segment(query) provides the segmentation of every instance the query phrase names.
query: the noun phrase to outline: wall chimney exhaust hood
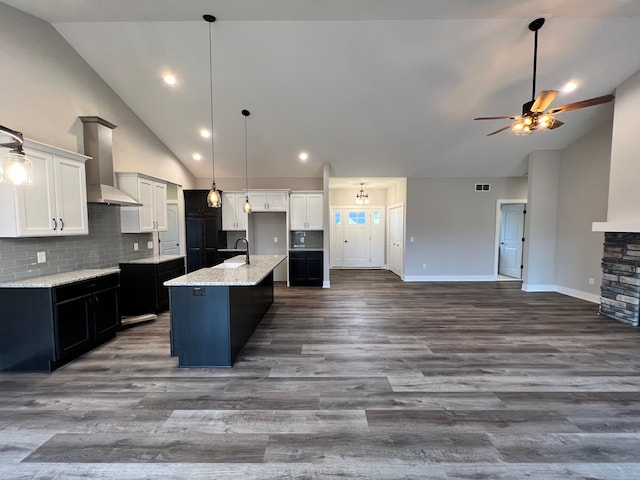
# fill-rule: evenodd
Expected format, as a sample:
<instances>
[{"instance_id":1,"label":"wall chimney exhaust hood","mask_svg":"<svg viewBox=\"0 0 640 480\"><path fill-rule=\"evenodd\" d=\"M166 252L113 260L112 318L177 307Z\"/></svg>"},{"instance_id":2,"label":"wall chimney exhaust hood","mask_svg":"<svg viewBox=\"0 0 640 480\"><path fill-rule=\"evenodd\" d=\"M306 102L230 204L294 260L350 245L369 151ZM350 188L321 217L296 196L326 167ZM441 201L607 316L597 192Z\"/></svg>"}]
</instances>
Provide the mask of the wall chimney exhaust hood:
<instances>
[{"instance_id":1,"label":"wall chimney exhaust hood","mask_svg":"<svg viewBox=\"0 0 640 480\"><path fill-rule=\"evenodd\" d=\"M80 116L83 123L84 153L92 158L86 162L87 192L87 203L96 203L129 206L141 206L138 202L128 195L114 187L115 183L113 167L112 130L117 126L99 117L93 116Z\"/></svg>"}]
</instances>

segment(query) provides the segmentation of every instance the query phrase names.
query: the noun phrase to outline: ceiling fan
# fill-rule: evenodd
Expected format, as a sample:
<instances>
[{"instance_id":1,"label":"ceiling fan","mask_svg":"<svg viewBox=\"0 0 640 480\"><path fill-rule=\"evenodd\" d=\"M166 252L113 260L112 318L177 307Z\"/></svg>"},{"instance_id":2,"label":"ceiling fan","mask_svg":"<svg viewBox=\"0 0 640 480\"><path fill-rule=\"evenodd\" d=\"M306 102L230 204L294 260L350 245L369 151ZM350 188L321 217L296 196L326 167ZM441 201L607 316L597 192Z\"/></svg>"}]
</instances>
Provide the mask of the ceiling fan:
<instances>
[{"instance_id":1,"label":"ceiling fan","mask_svg":"<svg viewBox=\"0 0 640 480\"><path fill-rule=\"evenodd\" d=\"M545 18L538 18L529 23L529 29L535 33L533 68L533 77L532 100L523 104L521 115L485 117L478 117L473 120L485 120L508 119L516 120L513 123L487 135L490 136L509 129L516 135L525 135L539 131L558 128L565 123L556 119L555 115L569 111L610 102L614 99L614 95L610 94L552 108L545 111L557 96L558 91L554 90L542 91L539 96L535 99L536 85L537 55L538 41L538 32L545 22Z\"/></svg>"}]
</instances>

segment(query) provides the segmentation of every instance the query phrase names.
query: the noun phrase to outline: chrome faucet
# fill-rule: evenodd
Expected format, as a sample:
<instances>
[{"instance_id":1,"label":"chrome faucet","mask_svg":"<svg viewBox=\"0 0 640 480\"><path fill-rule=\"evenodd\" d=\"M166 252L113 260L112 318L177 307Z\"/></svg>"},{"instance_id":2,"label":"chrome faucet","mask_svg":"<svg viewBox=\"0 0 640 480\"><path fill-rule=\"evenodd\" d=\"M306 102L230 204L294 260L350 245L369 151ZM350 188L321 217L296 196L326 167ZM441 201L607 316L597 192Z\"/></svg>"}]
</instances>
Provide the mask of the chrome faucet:
<instances>
[{"instance_id":1,"label":"chrome faucet","mask_svg":"<svg viewBox=\"0 0 640 480\"><path fill-rule=\"evenodd\" d=\"M249 245L248 239L245 237L241 237L237 239L235 243L234 248L238 249L238 243L243 240L246 244L246 259L245 263L248 265L250 264Z\"/></svg>"}]
</instances>

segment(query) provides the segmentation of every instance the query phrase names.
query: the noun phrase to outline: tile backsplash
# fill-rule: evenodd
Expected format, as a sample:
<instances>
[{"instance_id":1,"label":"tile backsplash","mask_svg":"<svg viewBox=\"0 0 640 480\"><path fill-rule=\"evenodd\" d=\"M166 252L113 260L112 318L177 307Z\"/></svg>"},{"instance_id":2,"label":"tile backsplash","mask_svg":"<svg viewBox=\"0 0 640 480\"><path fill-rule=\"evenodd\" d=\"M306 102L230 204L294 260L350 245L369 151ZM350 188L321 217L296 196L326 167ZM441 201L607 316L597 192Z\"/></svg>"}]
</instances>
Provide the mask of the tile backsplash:
<instances>
[{"instance_id":1,"label":"tile backsplash","mask_svg":"<svg viewBox=\"0 0 640 480\"><path fill-rule=\"evenodd\" d=\"M14 238L0 238L0 282L28 278L80 269L115 267L121 261L149 257L153 251L147 248L147 243L153 240L152 233L136 234L120 234L120 207L98 204L88 204L89 235L58 237ZM45 252L47 262L37 263L37 252ZM134 252L134 243L138 243L139 250Z\"/></svg>"}]
</instances>

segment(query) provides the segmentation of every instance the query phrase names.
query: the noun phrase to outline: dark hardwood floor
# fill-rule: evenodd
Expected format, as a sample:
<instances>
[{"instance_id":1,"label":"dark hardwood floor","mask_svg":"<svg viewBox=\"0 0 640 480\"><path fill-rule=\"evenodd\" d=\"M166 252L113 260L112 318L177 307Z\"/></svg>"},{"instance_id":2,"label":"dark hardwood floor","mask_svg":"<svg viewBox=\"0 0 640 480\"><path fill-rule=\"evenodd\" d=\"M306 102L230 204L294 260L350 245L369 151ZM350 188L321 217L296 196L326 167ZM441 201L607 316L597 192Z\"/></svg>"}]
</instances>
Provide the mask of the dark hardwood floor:
<instances>
[{"instance_id":1,"label":"dark hardwood floor","mask_svg":"<svg viewBox=\"0 0 640 480\"><path fill-rule=\"evenodd\" d=\"M386 271L331 271L331 289L276 287L275 303L232 369L178 369L169 352L169 325L167 313L152 323L121 331L116 339L51 374L0 374L0 479L104 479L300 479L349 478L372 479L572 479L635 480L640 478L640 337L638 329L598 316L596 305L554 293L523 293L518 282L452 283L404 283Z\"/></svg>"}]
</instances>

